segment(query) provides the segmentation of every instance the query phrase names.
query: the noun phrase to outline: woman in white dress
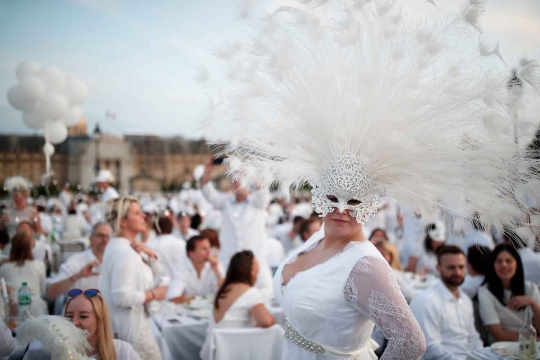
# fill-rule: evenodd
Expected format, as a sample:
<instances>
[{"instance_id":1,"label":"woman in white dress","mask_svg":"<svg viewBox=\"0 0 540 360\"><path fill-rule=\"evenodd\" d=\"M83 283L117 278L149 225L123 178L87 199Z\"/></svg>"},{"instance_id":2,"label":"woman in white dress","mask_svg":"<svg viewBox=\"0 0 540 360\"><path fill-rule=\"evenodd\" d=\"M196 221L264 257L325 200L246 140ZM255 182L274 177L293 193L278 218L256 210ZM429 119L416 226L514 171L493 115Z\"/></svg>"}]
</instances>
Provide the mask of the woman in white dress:
<instances>
[{"instance_id":1,"label":"woman in white dress","mask_svg":"<svg viewBox=\"0 0 540 360\"><path fill-rule=\"evenodd\" d=\"M500 227L507 219L499 210L503 208L525 215L524 201L508 190L540 176L531 170L538 162L527 152L517 152L514 144L494 140L489 134L497 131L494 122L511 120L504 111L508 80L507 74L490 70L483 57L462 49L477 47L484 54L497 54L477 45L478 18L484 7L469 1L460 13L449 16L433 16L433 1L385 0L357 1L310 1L279 7L269 16L265 12L270 6L242 6L242 16L255 30L249 42L225 46L215 54L229 65L224 85L213 93L208 120L208 137L223 139L216 143L227 157L228 174L243 184L279 188L285 198L292 190L310 184L314 210L323 217L324 228L288 257L276 272L274 291L286 318L286 341L283 357L287 359L375 359L370 338L375 323L379 325L389 343L381 359L421 359L425 349L425 339L401 292L391 268L374 246L364 237L362 225L376 214L386 194L404 207L427 214L445 208L447 213L463 213L463 209L479 209L481 217ZM516 71L520 84L519 91L537 94L537 64L524 59Z\"/></svg>"},{"instance_id":2,"label":"woman in white dress","mask_svg":"<svg viewBox=\"0 0 540 360\"><path fill-rule=\"evenodd\" d=\"M65 308L64 316L68 319L78 328L86 331L87 335L86 338L91 348L88 349L86 355L92 359L101 360L140 360L139 356L129 343L117 339L113 339L113 335L108 308L98 289L89 289L84 291L79 289L73 289L68 292L69 299L67 302Z\"/></svg>"},{"instance_id":3,"label":"woman in white dress","mask_svg":"<svg viewBox=\"0 0 540 360\"><path fill-rule=\"evenodd\" d=\"M150 317L155 305L159 305L153 300L164 300L168 286L160 286L161 264L155 252L144 244L135 241L137 234L145 229L145 218L138 202L135 198L125 196L108 202L109 208L107 212L107 219L116 237L110 240L105 250L101 270L100 289L111 310L112 327L118 339L129 342L135 349L143 360L161 359L159 347L151 331L150 322Z\"/></svg>"},{"instance_id":4,"label":"woman in white dress","mask_svg":"<svg viewBox=\"0 0 540 360\"><path fill-rule=\"evenodd\" d=\"M520 329L526 321L525 307L530 306L533 313L533 326L540 332L540 292L537 285L524 279L523 265L518 252L513 245L500 244L494 249L490 256L490 263L484 284L478 291L479 310L483 325L487 328L490 336L490 342L497 341L518 341Z\"/></svg>"},{"instance_id":5,"label":"woman in white dress","mask_svg":"<svg viewBox=\"0 0 540 360\"><path fill-rule=\"evenodd\" d=\"M409 258L406 270L411 272L415 272L421 274L437 274L437 258L436 254L438 249L443 246L446 239L446 230L443 222L429 223L425 228L425 238L423 244L417 244L416 248Z\"/></svg>"},{"instance_id":6,"label":"woman in white dress","mask_svg":"<svg viewBox=\"0 0 540 360\"><path fill-rule=\"evenodd\" d=\"M210 320L207 337L200 354L203 360L207 360L209 356L212 329L220 328L241 328L260 327L265 328L274 325L275 321L273 317L268 311L264 304L264 296L262 292L253 286L256 281L259 270L258 262L251 251L243 251L234 255L231 259L225 280L216 294L214 305L213 315Z\"/></svg>"},{"instance_id":7,"label":"woman in white dress","mask_svg":"<svg viewBox=\"0 0 540 360\"><path fill-rule=\"evenodd\" d=\"M28 285L32 294L31 313L34 317L47 314L47 307L45 302L42 297L45 295L46 287L46 268L43 261L35 260L32 253L35 241L28 233L24 232L13 236L9 262L3 264L0 268L0 277L4 277L5 281L14 287L15 291L18 291L24 282Z\"/></svg>"}]
</instances>

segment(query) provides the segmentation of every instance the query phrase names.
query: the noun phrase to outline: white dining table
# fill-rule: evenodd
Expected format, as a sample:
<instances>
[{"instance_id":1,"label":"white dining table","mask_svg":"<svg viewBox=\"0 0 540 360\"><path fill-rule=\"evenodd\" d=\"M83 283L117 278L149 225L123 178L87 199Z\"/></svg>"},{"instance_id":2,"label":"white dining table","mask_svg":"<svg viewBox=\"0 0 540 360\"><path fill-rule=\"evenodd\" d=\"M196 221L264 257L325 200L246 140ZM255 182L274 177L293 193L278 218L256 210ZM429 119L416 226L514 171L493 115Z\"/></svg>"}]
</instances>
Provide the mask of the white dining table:
<instances>
[{"instance_id":1,"label":"white dining table","mask_svg":"<svg viewBox=\"0 0 540 360\"><path fill-rule=\"evenodd\" d=\"M153 323L160 333L160 337L156 337L162 353L163 360L195 360L199 359L199 354L204 344L207 335L207 331L209 323L209 316L211 313L211 308L197 309L193 309L180 305L175 305L170 303L157 314L152 317ZM284 319L281 308L274 303L269 303L267 307L269 311L274 317L277 324L283 325Z\"/></svg>"}]
</instances>

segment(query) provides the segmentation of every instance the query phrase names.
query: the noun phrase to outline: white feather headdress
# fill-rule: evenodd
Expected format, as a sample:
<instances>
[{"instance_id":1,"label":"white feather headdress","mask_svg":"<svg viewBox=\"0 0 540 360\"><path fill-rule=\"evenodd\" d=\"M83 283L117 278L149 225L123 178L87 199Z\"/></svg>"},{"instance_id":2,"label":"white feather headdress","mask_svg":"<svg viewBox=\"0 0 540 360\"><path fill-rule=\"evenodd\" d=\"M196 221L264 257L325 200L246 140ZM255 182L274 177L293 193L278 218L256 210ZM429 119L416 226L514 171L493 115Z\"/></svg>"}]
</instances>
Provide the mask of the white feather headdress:
<instances>
[{"instance_id":1,"label":"white feather headdress","mask_svg":"<svg viewBox=\"0 0 540 360\"><path fill-rule=\"evenodd\" d=\"M29 187L29 183L24 177L20 176L15 176L13 177L7 178L5 181L4 186L8 192L12 192L16 190L28 191L30 186Z\"/></svg>"},{"instance_id":2,"label":"white feather headdress","mask_svg":"<svg viewBox=\"0 0 540 360\"><path fill-rule=\"evenodd\" d=\"M85 335L84 331L79 329L69 321L62 317L56 316L40 316L40 317L28 319L22 324L17 327L17 341L24 346L34 340L40 341L43 345L44 350L50 353L51 359L64 360L85 360L90 358L86 356L86 350L90 348Z\"/></svg>"},{"instance_id":3,"label":"white feather headdress","mask_svg":"<svg viewBox=\"0 0 540 360\"><path fill-rule=\"evenodd\" d=\"M230 174L243 178L244 182L280 183L283 191L309 183L314 187L314 203L318 212L325 214L329 205L324 195L336 195L342 208L356 208L345 203L356 195L363 204L357 219L361 222L374 213L384 191L400 203L422 211L433 211L440 206L456 216L469 217L477 211L483 221L499 227L520 217L527 209L523 198L514 195L516 186L526 184L538 188L537 175L532 169L539 165L528 150L519 150L513 140L512 115L524 106L523 99L539 102L539 74L536 62L522 59L515 73L521 80L518 88L508 92L509 71L499 71L490 64L500 56L497 45L492 51L479 41L479 16L485 10L482 0L470 0L459 14L438 21L432 1L378 0L301 0L296 7L282 7L271 13L252 19L251 24L256 30L250 41L229 46L215 53L228 63L227 83L212 100L209 126L221 140L216 142L229 157ZM246 14L256 13L257 7L250 7Z\"/></svg>"}]
</instances>

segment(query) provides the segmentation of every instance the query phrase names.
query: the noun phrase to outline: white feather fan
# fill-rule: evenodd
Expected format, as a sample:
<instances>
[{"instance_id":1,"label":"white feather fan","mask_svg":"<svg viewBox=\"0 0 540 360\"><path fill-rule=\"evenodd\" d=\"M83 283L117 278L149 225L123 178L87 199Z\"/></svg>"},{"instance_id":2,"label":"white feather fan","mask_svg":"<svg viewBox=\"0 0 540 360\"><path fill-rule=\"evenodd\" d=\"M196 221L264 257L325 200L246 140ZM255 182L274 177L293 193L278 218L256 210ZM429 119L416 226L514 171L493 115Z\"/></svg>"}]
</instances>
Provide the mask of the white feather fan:
<instances>
[{"instance_id":1,"label":"white feather fan","mask_svg":"<svg viewBox=\"0 0 540 360\"><path fill-rule=\"evenodd\" d=\"M339 0L317 1L301 0L296 6L282 7L272 13L250 18L256 33L251 40L219 51L228 66L227 83L212 100L209 131L214 130L224 153L229 155L230 174L244 177L245 182L280 183L285 194L290 188L318 181L322 171L329 168L341 155L352 154L360 159L377 186L403 205L430 212L439 207L456 216L470 217L474 211L479 212L482 220L499 228L527 212L524 198L514 195L514 188L539 177L532 169L539 165L528 150L519 150L514 143L512 108L527 105L507 90L510 71L500 71L488 65L500 54L498 45L491 51L479 41L479 17L484 10L483 1L470 0L459 13L441 20L431 1L381 0ZM523 59L516 70L521 82L517 92L526 94L531 101L539 102L539 74L536 62ZM257 7L251 6L244 14L255 14ZM538 191L537 180L528 184Z\"/></svg>"},{"instance_id":2,"label":"white feather fan","mask_svg":"<svg viewBox=\"0 0 540 360\"><path fill-rule=\"evenodd\" d=\"M32 341L36 340L40 341L43 345L44 350L50 353L51 359L60 360L85 360L90 358L86 356L86 350L90 348L85 335L84 331L79 329L65 318L57 316L40 316L40 317L28 319L16 329L18 342L25 346Z\"/></svg>"}]
</instances>

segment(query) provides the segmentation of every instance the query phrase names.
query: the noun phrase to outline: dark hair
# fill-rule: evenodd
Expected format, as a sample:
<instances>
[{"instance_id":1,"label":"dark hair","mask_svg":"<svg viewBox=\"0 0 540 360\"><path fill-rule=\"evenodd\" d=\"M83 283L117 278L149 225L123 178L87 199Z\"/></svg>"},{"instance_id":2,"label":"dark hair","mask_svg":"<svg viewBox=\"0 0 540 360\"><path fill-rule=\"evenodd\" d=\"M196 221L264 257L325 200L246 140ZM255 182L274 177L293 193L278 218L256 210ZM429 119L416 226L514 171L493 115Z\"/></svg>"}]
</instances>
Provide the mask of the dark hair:
<instances>
[{"instance_id":1,"label":"dark hair","mask_svg":"<svg viewBox=\"0 0 540 360\"><path fill-rule=\"evenodd\" d=\"M198 230L202 222L202 218L199 214L195 214L195 215L191 217L191 228L197 230Z\"/></svg>"},{"instance_id":2,"label":"dark hair","mask_svg":"<svg viewBox=\"0 0 540 360\"><path fill-rule=\"evenodd\" d=\"M489 247L477 245L473 245L468 248L467 253L467 260L471 267L478 273L482 275L486 275L488 271L491 251Z\"/></svg>"},{"instance_id":3,"label":"dark hair","mask_svg":"<svg viewBox=\"0 0 540 360\"><path fill-rule=\"evenodd\" d=\"M4 228L0 229L0 244L1 244L5 245L9 243L10 239L9 232L8 234L7 228Z\"/></svg>"},{"instance_id":4,"label":"dark hair","mask_svg":"<svg viewBox=\"0 0 540 360\"><path fill-rule=\"evenodd\" d=\"M319 220L315 218L309 218L304 220L303 220L300 226L299 233L299 234L301 238L304 242L309 239L305 238L304 239L303 233L309 231L309 229L310 225L314 223L318 223Z\"/></svg>"},{"instance_id":5,"label":"dark hair","mask_svg":"<svg viewBox=\"0 0 540 360\"><path fill-rule=\"evenodd\" d=\"M441 264L441 260L444 255L452 254L453 255L461 254L465 256L464 252L459 247L452 245L442 245L438 250L436 254L437 256L437 260L439 265Z\"/></svg>"},{"instance_id":6,"label":"dark hair","mask_svg":"<svg viewBox=\"0 0 540 360\"><path fill-rule=\"evenodd\" d=\"M165 216L161 216L155 225L155 229L154 230L159 234L171 234L173 229L173 223L171 219L169 217Z\"/></svg>"},{"instance_id":7,"label":"dark hair","mask_svg":"<svg viewBox=\"0 0 540 360\"><path fill-rule=\"evenodd\" d=\"M305 219L304 217L300 216L295 216L293 220L293 225L297 225L295 224L300 223L304 221Z\"/></svg>"},{"instance_id":8,"label":"dark hair","mask_svg":"<svg viewBox=\"0 0 540 360\"><path fill-rule=\"evenodd\" d=\"M200 236L207 238L210 242L211 246L215 248L220 249L220 243L217 231L212 229L205 229L200 231Z\"/></svg>"},{"instance_id":9,"label":"dark hair","mask_svg":"<svg viewBox=\"0 0 540 360\"><path fill-rule=\"evenodd\" d=\"M224 279L223 283L217 292L214 303L214 308L218 310L218 300L226 297L225 296L230 290L229 285L242 283L253 287L253 283L251 273L253 264L254 256L252 252L247 250L236 253L231 259L225 279Z\"/></svg>"},{"instance_id":10,"label":"dark hair","mask_svg":"<svg viewBox=\"0 0 540 360\"><path fill-rule=\"evenodd\" d=\"M32 237L28 233L24 232L17 234L13 237L12 242L9 259L10 262L15 262L19 266L23 266L26 260L34 260L32 252Z\"/></svg>"},{"instance_id":11,"label":"dark hair","mask_svg":"<svg viewBox=\"0 0 540 360\"><path fill-rule=\"evenodd\" d=\"M196 235L196 236L191 237L188 241L186 245L186 251L187 253L195 251L197 243L202 241L205 240L209 240L208 238L200 235Z\"/></svg>"},{"instance_id":12,"label":"dark hair","mask_svg":"<svg viewBox=\"0 0 540 360\"><path fill-rule=\"evenodd\" d=\"M501 281L495 271L495 262L500 253L504 251L508 252L516 261L516 272L510 282L510 285L512 296L519 296L525 294L525 283L523 265L519 254L515 248L512 245L500 244L491 252L488 270L484 282L494 297L496 297L499 302L505 306L507 306L504 301L504 289Z\"/></svg>"},{"instance_id":13,"label":"dark hair","mask_svg":"<svg viewBox=\"0 0 540 360\"><path fill-rule=\"evenodd\" d=\"M375 228L371 233L369 237L370 242L374 236L376 232L382 232L384 236L385 239L388 240L388 238L387 234L385 230L381 228Z\"/></svg>"}]
</instances>

